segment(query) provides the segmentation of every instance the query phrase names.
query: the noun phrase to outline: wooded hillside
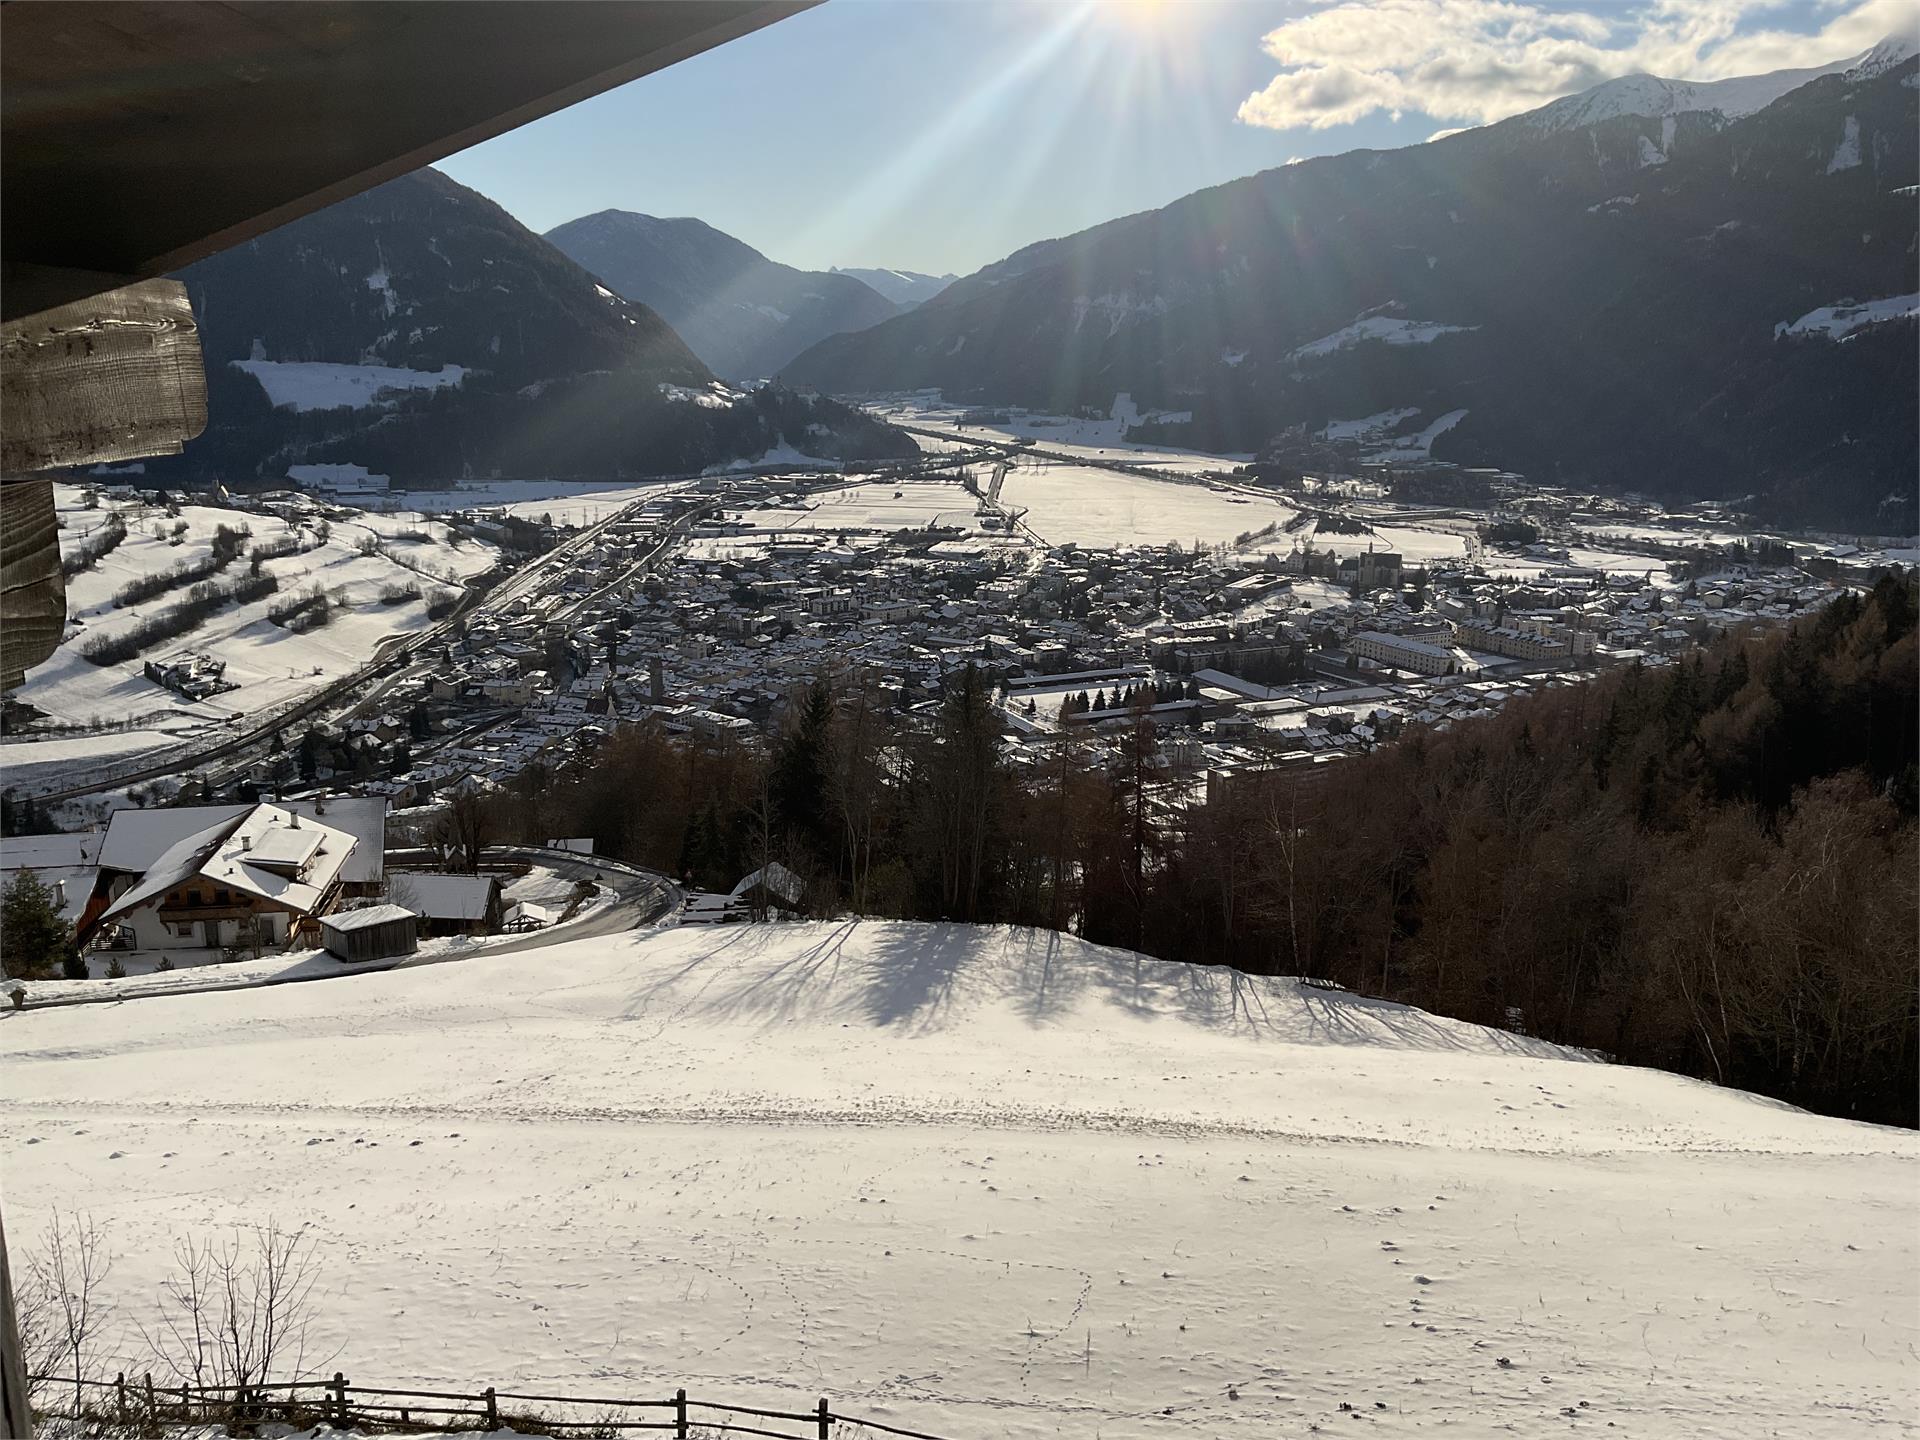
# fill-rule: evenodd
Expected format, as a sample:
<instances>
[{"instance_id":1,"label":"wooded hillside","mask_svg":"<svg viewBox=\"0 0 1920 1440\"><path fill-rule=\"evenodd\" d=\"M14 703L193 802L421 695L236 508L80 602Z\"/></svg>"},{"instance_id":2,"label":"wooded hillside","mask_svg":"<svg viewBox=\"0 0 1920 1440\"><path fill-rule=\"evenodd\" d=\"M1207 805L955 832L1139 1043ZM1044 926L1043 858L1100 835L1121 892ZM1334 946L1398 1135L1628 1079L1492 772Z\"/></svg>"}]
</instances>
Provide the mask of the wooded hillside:
<instances>
[{"instance_id":1,"label":"wooded hillside","mask_svg":"<svg viewBox=\"0 0 1920 1440\"><path fill-rule=\"evenodd\" d=\"M1916 581L1909 573L1786 629L1737 635L1669 667L1628 669L1539 694L1445 733L1417 732L1303 789L1279 770L1197 803L1197 779L1167 769L1145 710L1102 747L1077 738L1022 769L1010 763L987 679L967 671L933 716L898 716L879 687L853 675L822 679L797 697L773 755L626 727L580 776L528 772L498 804L497 827L520 835L591 834L602 851L720 886L775 858L807 879L810 910L1044 925L1169 958L1331 979L1357 990L1753 1090L1832 1113L1911 1124L1916 1120Z\"/></svg>"}]
</instances>

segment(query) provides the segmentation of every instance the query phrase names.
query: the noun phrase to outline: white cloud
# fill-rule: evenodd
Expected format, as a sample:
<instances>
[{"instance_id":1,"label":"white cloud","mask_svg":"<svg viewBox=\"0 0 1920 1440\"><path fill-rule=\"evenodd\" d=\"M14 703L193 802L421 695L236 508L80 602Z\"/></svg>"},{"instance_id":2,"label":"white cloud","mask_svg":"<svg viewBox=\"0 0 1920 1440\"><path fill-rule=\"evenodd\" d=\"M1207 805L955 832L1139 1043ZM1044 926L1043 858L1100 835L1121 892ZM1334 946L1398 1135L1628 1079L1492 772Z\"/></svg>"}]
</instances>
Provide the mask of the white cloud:
<instances>
[{"instance_id":1,"label":"white cloud","mask_svg":"<svg viewBox=\"0 0 1920 1440\"><path fill-rule=\"evenodd\" d=\"M1328 129L1378 113L1421 113L1436 119L1478 124L1493 122L1617 76L1639 72L1697 81L1826 63L1864 51L1888 33L1912 32L1920 16L1915 0L1824 0L1824 8L1838 11L1814 34L1766 27L1767 12L1779 8L1782 0L1650 0L1597 11L1554 11L1523 0L1322 0L1321 7L1277 27L1262 42L1283 71L1238 108L1241 122L1270 129Z\"/></svg>"}]
</instances>

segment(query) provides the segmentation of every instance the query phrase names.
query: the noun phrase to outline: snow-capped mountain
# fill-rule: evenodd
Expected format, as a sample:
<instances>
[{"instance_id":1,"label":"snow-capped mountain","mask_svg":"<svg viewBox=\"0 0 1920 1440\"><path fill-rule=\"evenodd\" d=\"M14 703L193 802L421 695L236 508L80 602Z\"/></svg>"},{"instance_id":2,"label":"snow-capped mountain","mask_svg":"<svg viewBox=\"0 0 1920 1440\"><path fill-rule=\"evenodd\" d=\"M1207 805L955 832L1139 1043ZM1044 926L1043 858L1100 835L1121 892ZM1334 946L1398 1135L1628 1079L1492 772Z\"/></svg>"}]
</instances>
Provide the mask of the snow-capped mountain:
<instances>
[{"instance_id":1,"label":"snow-capped mountain","mask_svg":"<svg viewBox=\"0 0 1920 1440\"><path fill-rule=\"evenodd\" d=\"M955 283L933 303L860 334L833 337L796 359L783 376L836 393L940 387L954 400L1107 410L1122 391L1142 410L1192 414L1141 437L1223 451L1255 451L1286 431L1402 411L1407 434L1433 432L1434 458L1514 468L1543 480L1685 498L1749 496L1770 517L1900 534L1916 527L1911 465L1920 441L1913 321L1899 299L1919 292L1913 188L1920 176L1914 59L1892 47L1811 79L1750 113L1728 118L1781 79L1682 90L1620 81L1574 101L1605 115L1541 126L1538 112L1406 149L1316 158L1193 194L1168 206L1028 247ZM1822 309L1884 318L1846 330L1795 323ZM1715 108L1674 110L1705 96Z\"/></svg>"},{"instance_id":2,"label":"snow-capped mountain","mask_svg":"<svg viewBox=\"0 0 1920 1440\"><path fill-rule=\"evenodd\" d=\"M1642 73L1615 78L1517 117L1538 133L1553 133L1624 115L1657 118L1693 112L1716 112L1726 121L1758 112L1782 96L1824 75L1847 72L1868 62L1882 47L1874 51L1819 67L1780 70L1763 74L1710 81L1673 80Z\"/></svg>"},{"instance_id":3,"label":"snow-capped mountain","mask_svg":"<svg viewBox=\"0 0 1920 1440\"><path fill-rule=\"evenodd\" d=\"M1889 36L1881 41L1855 63L1849 66L1844 73L1848 80L1871 79L1900 67L1920 53L1920 42L1911 34Z\"/></svg>"},{"instance_id":4,"label":"snow-capped mountain","mask_svg":"<svg viewBox=\"0 0 1920 1440\"><path fill-rule=\"evenodd\" d=\"M942 292L958 278L953 274L938 276L902 270L844 267L835 267L831 273L852 276L904 309L924 303Z\"/></svg>"},{"instance_id":5,"label":"snow-capped mountain","mask_svg":"<svg viewBox=\"0 0 1920 1440\"><path fill-rule=\"evenodd\" d=\"M808 346L828 336L873 325L898 313L898 306L849 273L804 272L772 261L741 241L693 218L663 219L627 211L607 210L565 223L546 233L547 240L622 296L656 309L715 372L730 379L748 381L769 377Z\"/></svg>"}]
</instances>

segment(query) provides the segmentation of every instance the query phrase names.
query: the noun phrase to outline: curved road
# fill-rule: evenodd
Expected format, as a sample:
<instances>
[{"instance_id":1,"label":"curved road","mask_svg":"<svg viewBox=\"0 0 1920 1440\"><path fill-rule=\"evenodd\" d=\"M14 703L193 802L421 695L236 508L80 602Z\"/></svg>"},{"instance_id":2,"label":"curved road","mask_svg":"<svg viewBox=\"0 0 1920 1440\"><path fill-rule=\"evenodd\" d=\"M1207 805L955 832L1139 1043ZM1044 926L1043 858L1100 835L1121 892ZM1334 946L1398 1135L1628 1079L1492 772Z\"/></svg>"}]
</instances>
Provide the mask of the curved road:
<instances>
[{"instance_id":1,"label":"curved road","mask_svg":"<svg viewBox=\"0 0 1920 1440\"><path fill-rule=\"evenodd\" d=\"M235 977L227 964L171 972L163 982L141 983L152 976L115 981L84 982L89 990L27 999L24 1010L158 998L324 980L529 951L585 939L616 935L643 928L679 913L685 894L671 878L612 860L537 847L487 847L490 858L528 860L574 880L589 880L615 891L616 901L579 919L494 943L379 961L347 963L321 951L293 960L284 969ZM240 961L250 967L261 962Z\"/></svg>"}]
</instances>

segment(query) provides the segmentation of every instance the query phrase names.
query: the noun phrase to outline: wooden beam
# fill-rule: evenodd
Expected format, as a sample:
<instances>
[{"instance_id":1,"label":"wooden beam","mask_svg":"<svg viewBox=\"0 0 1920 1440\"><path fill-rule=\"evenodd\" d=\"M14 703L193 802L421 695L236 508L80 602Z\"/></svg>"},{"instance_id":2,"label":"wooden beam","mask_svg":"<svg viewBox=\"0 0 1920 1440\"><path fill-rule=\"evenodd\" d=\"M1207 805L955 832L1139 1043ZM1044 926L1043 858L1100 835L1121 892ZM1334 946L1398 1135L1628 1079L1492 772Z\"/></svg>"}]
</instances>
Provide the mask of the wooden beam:
<instances>
[{"instance_id":1,"label":"wooden beam","mask_svg":"<svg viewBox=\"0 0 1920 1440\"><path fill-rule=\"evenodd\" d=\"M0 328L0 474L105 463L180 452L207 424L205 378L197 328L184 285L172 280L150 280L26 317Z\"/></svg>"},{"instance_id":2,"label":"wooden beam","mask_svg":"<svg viewBox=\"0 0 1920 1440\"><path fill-rule=\"evenodd\" d=\"M6 164L0 175L0 249L8 262L43 266L50 282L60 269L143 276L163 274L540 117L783 19L817 0L537 0L444 3L440 0L39 0L0 4L0 125L6 136ZM0 319L83 297L90 290L45 288L32 296L0 288Z\"/></svg>"},{"instance_id":3,"label":"wooden beam","mask_svg":"<svg viewBox=\"0 0 1920 1440\"><path fill-rule=\"evenodd\" d=\"M46 661L58 645L65 627L66 609L51 478L40 478L0 485L0 691L12 690L22 682L25 671Z\"/></svg>"}]
</instances>

